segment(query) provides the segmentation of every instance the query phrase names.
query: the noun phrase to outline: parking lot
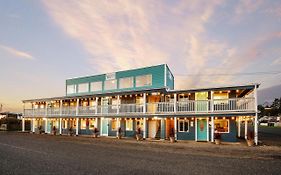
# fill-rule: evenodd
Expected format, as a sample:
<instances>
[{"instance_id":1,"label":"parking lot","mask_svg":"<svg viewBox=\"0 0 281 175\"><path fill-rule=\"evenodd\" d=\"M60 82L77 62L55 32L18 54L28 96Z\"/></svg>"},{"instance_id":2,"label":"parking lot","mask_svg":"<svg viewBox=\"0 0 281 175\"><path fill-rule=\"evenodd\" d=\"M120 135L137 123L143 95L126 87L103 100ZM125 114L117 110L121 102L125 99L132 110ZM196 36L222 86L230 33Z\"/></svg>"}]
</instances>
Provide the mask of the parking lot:
<instances>
[{"instance_id":1,"label":"parking lot","mask_svg":"<svg viewBox=\"0 0 281 175\"><path fill-rule=\"evenodd\" d=\"M281 148L277 146L268 146L248 147L243 144L233 144L215 145L210 143L180 142L172 144L166 141L142 141L138 142L132 139L126 139L118 140L114 138L93 138L62 136L40 135L35 134L11 132L0 132L0 174L190 174L223 174L227 173L234 174L279 174L281 169L280 165L281 161Z\"/></svg>"}]
</instances>

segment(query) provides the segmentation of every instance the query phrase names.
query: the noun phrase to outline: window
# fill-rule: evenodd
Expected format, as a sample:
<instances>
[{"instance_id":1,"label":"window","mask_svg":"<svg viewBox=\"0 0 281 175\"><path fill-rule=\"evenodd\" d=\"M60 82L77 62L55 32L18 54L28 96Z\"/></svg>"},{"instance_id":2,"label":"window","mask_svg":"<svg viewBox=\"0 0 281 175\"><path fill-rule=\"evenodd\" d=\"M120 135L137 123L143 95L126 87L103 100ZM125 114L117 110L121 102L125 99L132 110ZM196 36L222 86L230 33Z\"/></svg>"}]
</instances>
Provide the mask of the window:
<instances>
[{"instance_id":1,"label":"window","mask_svg":"<svg viewBox=\"0 0 281 175\"><path fill-rule=\"evenodd\" d=\"M130 118L130 120L126 120L126 131L133 131L133 122Z\"/></svg>"},{"instance_id":2,"label":"window","mask_svg":"<svg viewBox=\"0 0 281 175\"><path fill-rule=\"evenodd\" d=\"M152 84L152 75L150 74L146 75L138 76L136 78L136 87L149 86L153 85Z\"/></svg>"},{"instance_id":3,"label":"window","mask_svg":"<svg viewBox=\"0 0 281 175\"><path fill-rule=\"evenodd\" d=\"M96 120L95 122L96 119L92 119L94 120L89 120L89 129L94 129L96 127L95 124Z\"/></svg>"},{"instance_id":4,"label":"window","mask_svg":"<svg viewBox=\"0 0 281 175\"><path fill-rule=\"evenodd\" d=\"M98 82L91 82L90 87L91 85L91 92L96 91L102 91L102 82L100 81Z\"/></svg>"},{"instance_id":5,"label":"window","mask_svg":"<svg viewBox=\"0 0 281 175\"><path fill-rule=\"evenodd\" d=\"M142 132L144 129L144 121L140 119L139 119L137 120L136 121L136 128L140 128Z\"/></svg>"},{"instance_id":6,"label":"window","mask_svg":"<svg viewBox=\"0 0 281 175\"><path fill-rule=\"evenodd\" d=\"M62 123L62 127L63 129L67 129L67 125L68 121L67 120L63 120Z\"/></svg>"},{"instance_id":7,"label":"window","mask_svg":"<svg viewBox=\"0 0 281 175\"><path fill-rule=\"evenodd\" d=\"M120 78L119 81L119 87L120 89L125 88L132 88L133 86L133 77L127 77L125 78Z\"/></svg>"},{"instance_id":8,"label":"window","mask_svg":"<svg viewBox=\"0 0 281 175\"><path fill-rule=\"evenodd\" d=\"M228 93L214 93L213 100L214 98L214 103L215 105L220 104L227 104L228 102L227 98L228 99L229 98Z\"/></svg>"},{"instance_id":9,"label":"window","mask_svg":"<svg viewBox=\"0 0 281 175\"><path fill-rule=\"evenodd\" d=\"M86 129L87 121L88 120L81 120L81 129Z\"/></svg>"},{"instance_id":10,"label":"window","mask_svg":"<svg viewBox=\"0 0 281 175\"><path fill-rule=\"evenodd\" d=\"M89 90L89 84L88 83L84 83L82 84L78 84L78 93L82 93L90 91Z\"/></svg>"},{"instance_id":11,"label":"window","mask_svg":"<svg viewBox=\"0 0 281 175\"><path fill-rule=\"evenodd\" d=\"M113 131L117 131L117 121L118 120L112 119L111 124L111 130Z\"/></svg>"},{"instance_id":12,"label":"window","mask_svg":"<svg viewBox=\"0 0 281 175\"><path fill-rule=\"evenodd\" d=\"M144 102L143 97L141 97L137 96L136 99L136 104L139 105L143 105Z\"/></svg>"},{"instance_id":13,"label":"window","mask_svg":"<svg viewBox=\"0 0 281 175\"><path fill-rule=\"evenodd\" d=\"M76 85L72 84L74 85L67 85L67 94L71 94L76 93Z\"/></svg>"},{"instance_id":14,"label":"window","mask_svg":"<svg viewBox=\"0 0 281 175\"><path fill-rule=\"evenodd\" d=\"M229 133L229 120L227 119L216 119L214 120L215 132L218 133Z\"/></svg>"},{"instance_id":15,"label":"window","mask_svg":"<svg viewBox=\"0 0 281 175\"><path fill-rule=\"evenodd\" d=\"M114 80L109 80L105 81L105 88L103 89L108 90L112 90L117 88L117 80L116 79Z\"/></svg>"},{"instance_id":16,"label":"window","mask_svg":"<svg viewBox=\"0 0 281 175\"><path fill-rule=\"evenodd\" d=\"M179 132L189 132L189 120L180 119L178 122Z\"/></svg>"}]
</instances>

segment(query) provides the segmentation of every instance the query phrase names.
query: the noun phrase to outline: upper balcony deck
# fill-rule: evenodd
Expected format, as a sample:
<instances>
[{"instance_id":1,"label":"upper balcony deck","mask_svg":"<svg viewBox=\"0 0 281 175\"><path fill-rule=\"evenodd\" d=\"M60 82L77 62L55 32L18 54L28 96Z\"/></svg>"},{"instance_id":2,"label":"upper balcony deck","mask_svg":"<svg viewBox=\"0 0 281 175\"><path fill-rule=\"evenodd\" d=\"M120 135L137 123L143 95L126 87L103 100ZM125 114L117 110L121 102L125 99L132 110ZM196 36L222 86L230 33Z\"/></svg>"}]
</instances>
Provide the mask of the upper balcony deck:
<instances>
[{"instance_id":1,"label":"upper balcony deck","mask_svg":"<svg viewBox=\"0 0 281 175\"><path fill-rule=\"evenodd\" d=\"M45 99L25 100L23 104L31 104L31 107L24 107L23 117L107 117L128 117L133 116L137 117L144 116L165 116L188 115L225 115L229 114L233 115L254 114L257 112L257 108L256 85L252 85L248 86L241 86L205 89L200 89L180 91L168 91L164 89L154 89L138 91L133 91L110 94L101 94L93 96L84 96L62 97Z\"/></svg>"},{"instance_id":2,"label":"upper balcony deck","mask_svg":"<svg viewBox=\"0 0 281 175\"><path fill-rule=\"evenodd\" d=\"M159 116L162 115L166 116L181 115L197 115L236 114L255 113L255 98L235 98L231 99L209 100L190 100L183 102L179 101L173 102L161 102L141 104L126 104L106 105L84 106L72 106L53 108L51 107L35 109L24 109L24 116L27 117L86 117L109 116L115 117L138 116L148 116L155 115Z\"/></svg>"}]
</instances>

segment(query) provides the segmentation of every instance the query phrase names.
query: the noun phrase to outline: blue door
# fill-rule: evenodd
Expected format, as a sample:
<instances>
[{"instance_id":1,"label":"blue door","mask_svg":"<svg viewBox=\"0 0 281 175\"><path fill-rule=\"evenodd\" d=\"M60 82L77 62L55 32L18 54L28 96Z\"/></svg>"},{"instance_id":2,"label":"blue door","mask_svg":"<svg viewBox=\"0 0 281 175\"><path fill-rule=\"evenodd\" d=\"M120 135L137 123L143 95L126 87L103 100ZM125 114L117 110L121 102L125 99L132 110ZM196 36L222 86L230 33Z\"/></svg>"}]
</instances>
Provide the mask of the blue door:
<instances>
[{"instance_id":1,"label":"blue door","mask_svg":"<svg viewBox=\"0 0 281 175\"><path fill-rule=\"evenodd\" d=\"M102 118L101 121L101 135L106 136L108 136L108 119L106 118Z\"/></svg>"},{"instance_id":2,"label":"blue door","mask_svg":"<svg viewBox=\"0 0 281 175\"><path fill-rule=\"evenodd\" d=\"M197 119L197 141L207 141L207 120L205 119Z\"/></svg>"}]
</instances>

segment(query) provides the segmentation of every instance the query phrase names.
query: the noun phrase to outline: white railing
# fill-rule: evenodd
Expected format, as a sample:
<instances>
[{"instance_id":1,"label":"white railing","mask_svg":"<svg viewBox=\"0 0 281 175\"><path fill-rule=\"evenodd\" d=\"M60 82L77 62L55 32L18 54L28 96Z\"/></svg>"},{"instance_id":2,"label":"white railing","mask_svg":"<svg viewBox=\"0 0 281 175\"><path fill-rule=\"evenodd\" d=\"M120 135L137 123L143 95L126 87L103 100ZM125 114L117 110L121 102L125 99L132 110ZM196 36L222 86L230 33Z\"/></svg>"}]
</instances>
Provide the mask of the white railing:
<instances>
[{"instance_id":1,"label":"white railing","mask_svg":"<svg viewBox=\"0 0 281 175\"><path fill-rule=\"evenodd\" d=\"M47 110L43 108L37 109L24 109L24 116L55 116L60 115L65 116L88 115L112 115L135 114L139 113L144 114L157 114L186 113L190 114L203 113L229 112L255 112L255 98L234 98L232 99L225 99L203 100L194 100L180 101L176 102L176 105L172 102L164 102L150 103L146 103L146 109L145 113L143 104L122 104L118 105L90 106L79 106L77 112L76 110L77 108L73 106L64 107L60 108L47 108ZM177 110L174 109L175 105Z\"/></svg>"}]
</instances>

